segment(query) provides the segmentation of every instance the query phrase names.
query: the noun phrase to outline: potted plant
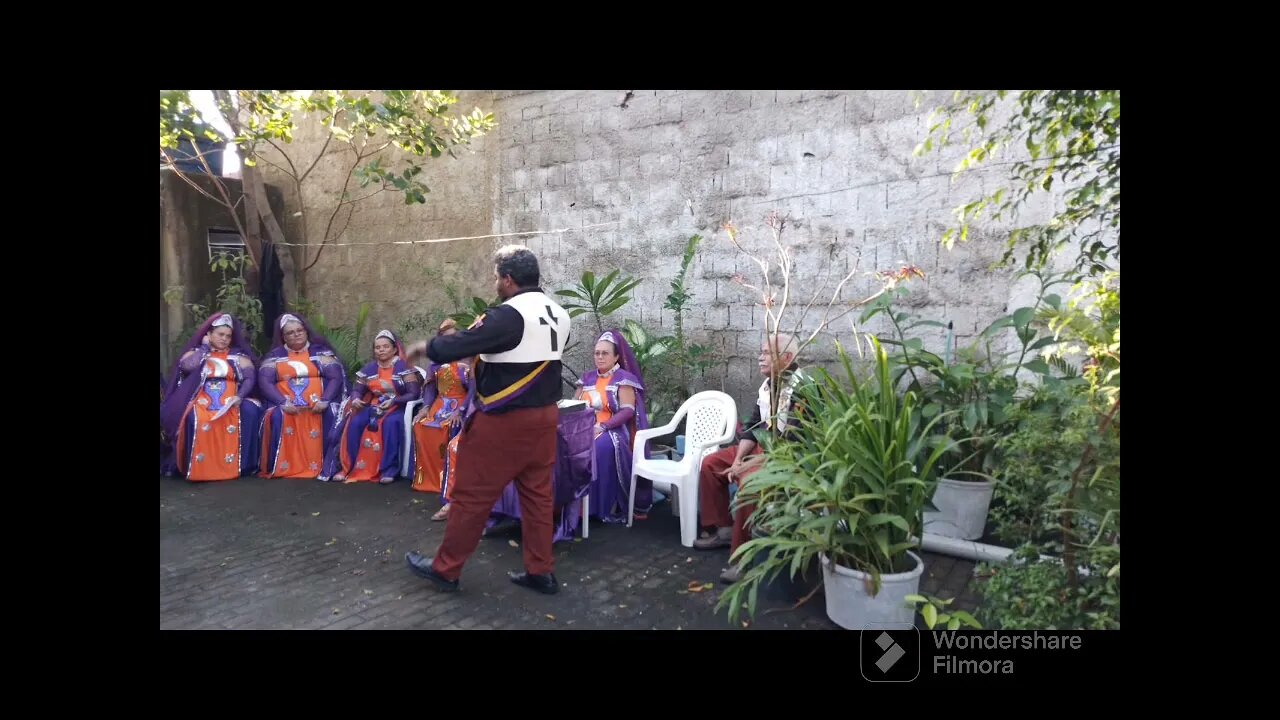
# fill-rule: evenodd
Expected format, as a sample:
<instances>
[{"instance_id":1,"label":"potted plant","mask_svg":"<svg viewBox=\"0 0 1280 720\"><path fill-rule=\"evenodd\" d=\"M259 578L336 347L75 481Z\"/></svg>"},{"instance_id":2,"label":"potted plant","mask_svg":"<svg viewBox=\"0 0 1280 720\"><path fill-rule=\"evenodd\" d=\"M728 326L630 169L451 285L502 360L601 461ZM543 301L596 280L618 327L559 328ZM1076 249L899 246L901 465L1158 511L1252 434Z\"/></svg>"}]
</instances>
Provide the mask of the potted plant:
<instances>
[{"instance_id":1,"label":"potted plant","mask_svg":"<svg viewBox=\"0 0 1280 720\"><path fill-rule=\"evenodd\" d=\"M913 628L915 609L905 598L917 594L925 563L915 552L922 531L924 507L933 490L935 465L954 443L934 429L948 417L944 412L926 420L914 391L899 397L893 385L887 354L873 337L869 342L875 357L874 374L863 381L856 377L846 351L837 345L847 382L839 382L823 369L816 370L814 381L796 388L805 406L797 431L767 442L764 465L747 479L739 491L757 505L749 523L768 534L745 542L734 555L734 562L764 554L720 600L717 608L726 608L736 622L744 606L754 617L760 585L785 571L793 578L820 562L829 618L843 628Z\"/></svg>"},{"instance_id":2,"label":"potted plant","mask_svg":"<svg viewBox=\"0 0 1280 720\"><path fill-rule=\"evenodd\" d=\"M939 480L931 500L935 509L926 519L926 531L953 538L976 540L984 536L996 483L990 471L993 451L1006 426L1009 408L1013 401L1017 384L1015 378L989 351L990 333L985 331L974 343L957 351L955 363L948 364L917 349L914 360L938 381L927 386L916 388L924 400L923 411L927 417L946 410L953 413L944 429L960 436L954 456L947 458L953 469Z\"/></svg>"},{"instance_id":3,"label":"potted plant","mask_svg":"<svg viewBox=\"0 0 1280 720\"><path fill-rule=\"evenodd\" d=\"M1035 303L994 320L971 341L953 352L952 325L935 321L918 319L905 312L893 312L894 296L887 296L863 314L863 323L882 311L893 326L895 338L883 340L899 349L889 357L895 366L894 383L906 378L908 386L922 400L922 411L927 419L948 411L951 415L942 428L958 438L955 450L946 459L952 470L938 481L925 529L930 533L973 541L985 536L990 506L996 484L992 471L998 440L1012 430L1010 413L1016 402L1020 370L1043 376L1051 370L1038 351L1060 342L1055 336L1043 334L1033 323L1038 311L1046 305L1055 306L1061 298L1046 293L1052 287L1065 282L1064 277L1033 270L1019 274L1036 278L1039 282ZM910 336L917 328L947 328L946 348L942 357L925 349L923 338ZM1002 334L1011 329L1015 336L1011 352L1001 351ZM907 293L903 288L895 296Z\"/></svg>"}]
</instances>

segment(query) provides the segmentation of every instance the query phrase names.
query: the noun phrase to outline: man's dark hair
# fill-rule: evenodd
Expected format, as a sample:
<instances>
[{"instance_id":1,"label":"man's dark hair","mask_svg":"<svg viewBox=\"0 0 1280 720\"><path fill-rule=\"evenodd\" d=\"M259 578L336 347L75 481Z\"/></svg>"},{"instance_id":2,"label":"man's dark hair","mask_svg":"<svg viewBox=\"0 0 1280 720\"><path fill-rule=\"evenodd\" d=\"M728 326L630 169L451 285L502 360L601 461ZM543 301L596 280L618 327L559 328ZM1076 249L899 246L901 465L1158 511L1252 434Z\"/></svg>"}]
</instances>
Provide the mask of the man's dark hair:
<instances>
[{"instance_id":1,"label":"man's dark hair","mask_svg":"<svg viewBox=\"0 0 1280 720\"><path fill-rule=\"evenodd\" d=\"M500 249L495 253L494 260L499 278L506 276L510 276L517 286L522 288L539 286L540 278L540 272L536 256L526 247L521 245L509 245Z\"/></svg>"}]
</instances>

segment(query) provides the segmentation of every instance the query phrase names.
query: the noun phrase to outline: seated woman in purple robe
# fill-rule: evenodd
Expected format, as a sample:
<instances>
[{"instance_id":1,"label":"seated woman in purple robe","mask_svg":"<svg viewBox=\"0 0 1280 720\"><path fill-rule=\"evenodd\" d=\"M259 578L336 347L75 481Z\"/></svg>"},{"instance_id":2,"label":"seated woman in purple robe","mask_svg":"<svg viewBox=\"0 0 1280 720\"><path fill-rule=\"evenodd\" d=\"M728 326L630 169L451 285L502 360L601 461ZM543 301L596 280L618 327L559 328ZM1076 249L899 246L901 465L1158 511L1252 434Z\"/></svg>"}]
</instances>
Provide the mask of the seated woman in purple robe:
<instances>
[{"instance_id":1,"label":"seated woman in purple robe","mask_svg":"<svg viewBox=\"0 0 1280 720\"><path fill-rule=\"evenodd\" d=\"M649 427L645 406L645 391L637 362L620 330L606 331L596 342L593 353L596 368L583 375L574 399L586 401L597 414L595 433L590 505L592 514L607 522L625 522L628 511L633 445L636 432ZM637 478L635 516L639 520L647 515L653 505L653 486L649 479Z\"/></svg>"},{"instance_id":2,"label":"seated woman in purple robe","mask_svg":"<svg viewBox=\"0 0 1280 720\"><path fill-rule=\"evenodd\" d=\"M265 478L326 479L321 473L326 454L334 442L339 404L346 390L346 368L325 337L313 331L302 317L285 313L274 325L273 347L259 368L258 387L267 409L263 413L260 475Z\"/></svg>"},{"instance_id":3,"label":"seated woman in purple robe","mask_svg":"<svg viewBox=\"0 0 1280 720\"><path fill-rule=\"evenodd\" d=\"M241 322L228 313L218 313L204 322L190 339L176 362L161 408L161 425L168 451L162 461L161 474L185 477L192 481L228 480L256 472L258 461L258 430L261 419L260 402L251 397L255 389L257 358L246 337Z\"/></svg>"},{"instance_id":4,"label":"seated woman in purple robe","mask_svg":"<svg viewBox=\"0 0 1280 720\"><path fill-rule=\"evenodd\" d=\"M404 446L404 406L419 396L422 380L414 367L407 364L403 343L389 330L381 330L376 335L373 344L374 359L360 371L344 405L337 429L337 439L326 458L323 476L338 482L360 482L375 481L384 484L392 483L400 473L402 452L409 452Z\"/></svg>"}]
</instances>

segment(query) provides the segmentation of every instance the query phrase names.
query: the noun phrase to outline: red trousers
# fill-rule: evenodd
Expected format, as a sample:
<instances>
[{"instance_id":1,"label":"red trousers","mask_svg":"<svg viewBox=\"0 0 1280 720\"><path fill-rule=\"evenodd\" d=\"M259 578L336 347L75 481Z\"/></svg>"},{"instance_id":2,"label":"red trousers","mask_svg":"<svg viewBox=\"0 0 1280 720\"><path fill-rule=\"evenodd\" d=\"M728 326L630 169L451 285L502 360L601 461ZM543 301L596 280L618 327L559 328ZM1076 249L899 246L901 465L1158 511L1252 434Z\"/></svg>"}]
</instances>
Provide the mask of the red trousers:
<instances>
[{"instance_id":1,"label":"red trousers","mask_svg":"<svg viewBox=\"0 0 1280 720\"><path fill-rule=\"evenodd\" d=\"M733 527L731 553L750 538L746 523L755 508L751 505L742 506L730 517L730 504L729 485L732 479L723 474L733 463L737 453L737 445L719 450L705 458L701 466L699 483L701 523L711 527ZM761 452L757 445L746 457L750 457ZM740 484L745 477L739 477L736 481Z\"/></svg>"},{"instance_id":2,"label":"red trousers","mask_svg":"<svg viewBox=\"0 0 1280 720\"><path fill-rule=\"evenodd\" d=\"M549 575L553 569L553 495L552 474L557 449L558 407L551 405L540 408L521 408L494 415L477 412L459 436L457 472L445 534L432 564L435 571L448 580L457 580L466 561L478 546L491 511L507 484L514 480L517 484L521 516L524 566L528 574Z\"/></svg>"}]
</instances>

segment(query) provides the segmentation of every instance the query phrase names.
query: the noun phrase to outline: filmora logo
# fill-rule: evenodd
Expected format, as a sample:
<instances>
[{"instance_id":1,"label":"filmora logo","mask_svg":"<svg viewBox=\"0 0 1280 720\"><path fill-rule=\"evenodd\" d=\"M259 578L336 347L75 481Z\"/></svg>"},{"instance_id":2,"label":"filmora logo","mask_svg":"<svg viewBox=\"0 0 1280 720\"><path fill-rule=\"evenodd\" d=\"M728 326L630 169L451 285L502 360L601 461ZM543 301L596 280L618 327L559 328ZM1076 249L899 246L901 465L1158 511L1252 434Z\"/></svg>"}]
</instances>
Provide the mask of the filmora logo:
<instances>
[{"instance_id":1,"label":"filmora logo","mask_svg":"<svg viewBox=\"0 0 1280 720\"><path fill-rule=\"evenodd\" d=\"M861 631L861 648L860 669L864 678L873 682L912 682L920 675L920 652L921 642L919 630L915 628L907 630L882 630L870 629Z\"/></svg>"}]
</instances>

